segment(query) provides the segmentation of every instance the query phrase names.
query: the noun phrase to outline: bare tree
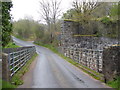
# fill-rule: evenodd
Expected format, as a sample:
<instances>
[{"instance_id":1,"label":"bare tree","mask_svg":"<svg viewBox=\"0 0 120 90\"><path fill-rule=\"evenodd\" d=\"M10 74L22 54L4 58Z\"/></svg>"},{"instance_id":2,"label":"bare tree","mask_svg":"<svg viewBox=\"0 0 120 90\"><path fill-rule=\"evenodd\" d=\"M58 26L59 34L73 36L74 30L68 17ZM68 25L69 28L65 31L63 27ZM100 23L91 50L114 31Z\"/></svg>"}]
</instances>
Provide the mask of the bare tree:
<instances>
[{"instance_id":1,"label":"bare tree","mask_svg":"<svg viewBox=\"0 0 120 90\"><path fill-rule=\"evenodd\" d=\"M89 0L85 0L81 1L75 0L77 1L73 1L73 6L77 13L87 14L91 14L89 13L101 4L96 0L97 1Z\"/></svg>"},{"instance_id":2,"label":"bare tree","mask_svg":"<svg viewBox=\"0 0 120 90\"><path fill-rule=\"evenodd\" d=\"M74 19L78 20L82 22L88 22L88 19L89 21L92 17L92 11L98 7L103 3L99 2L97 1L99 0L93 0L95 1L91 0L80 0L82 1L78 0L73 1L73 5L72 3L73 7L74 11L75 9L75 15L77 16L74 16Z\"/></svg>"},{"instance_id":3,"label":"bare tree","mask_svg":"<svg viewBox=\"0 0 120 90\"><path fill-rule=\"evenodd\" d=\"M52 23L54 23L55 25L56 21L60 15L61 10L60 7L61 1L59 2L56 0L52 0L51 3L47 1L46 2L43 0L39 2L40 4L41 9L40 10L39 12L42 17L46 22L47 24Z\"/></svg>"},{"instance_id":4,"label":"bare tree","mask_svg":"<svg viewBox=\"0 0 120 90\"><path fill-rule=\"evenodd\" d=\"M44 2L44 0L41 1L40 3L39 1L40 5L41 8L39 12L42 17L46 22L48 26L49 32L50 30L50 21L51 23L50 16L51 11L50 8L50 3L48 2Z\"/></svg>"},{"instance_id":5,"label":"bare tree","mask_svg":"<svg viewBox=\"0 0 120 90\"><path fill-rule=\"evenodd\" d=\"M53 0L50 2L46 1L48 2L41 1L40 4L41 10L39 12L44 20L45 20L48 26L48 30L49 30L51 34L51 38L55 37L54 36L54 32L56 29L56 22L58 18L60 15L61 9L60 8L61 0L59 3L57 0ZM53 28L50 27L53 26Z\"/></svg>"},{"instance_id":6,"label":"bare tree","mask_svg":"<svg viewBox=\"0 0 120 90\"><path fill-rule=\"evenodd\" d=\"M60 8L61 1L59 2L55 0L56 1L52 1L52 15L53 23L55 24L56 23L56 19L60 16L61 9Z\"/></svg>"}]
</instances>

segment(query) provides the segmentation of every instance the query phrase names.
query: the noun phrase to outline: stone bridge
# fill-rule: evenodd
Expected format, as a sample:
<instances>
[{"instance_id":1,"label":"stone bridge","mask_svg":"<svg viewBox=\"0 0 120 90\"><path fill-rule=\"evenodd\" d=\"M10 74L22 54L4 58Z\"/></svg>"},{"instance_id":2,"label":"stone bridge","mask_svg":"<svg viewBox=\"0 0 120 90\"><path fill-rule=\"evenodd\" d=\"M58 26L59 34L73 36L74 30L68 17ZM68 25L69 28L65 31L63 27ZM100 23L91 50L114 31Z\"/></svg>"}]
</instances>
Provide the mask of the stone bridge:
<instances>
[{"instance_id":1,"label":"stone bridge","mask_svg":"<svg viewBox=\"0 0 120 90\"><path fill-rule=\"evenodd\" d=\"M120 51L119 40L117 39L113 39L105 37L93 37L91 32L89 36L88 32L86 35L84 34L80 36L76 37L75 35L79 35L83 33L84 27L81 26L78 22L70 21L67 20L62 22L61 30L61 46L60 44L61 51L65 56L70 58L74 60L76 62L88 67L89 68L97 72L102 73L105 75L105 79L108 80L112 80L116 75L120 75ZM110 28L106 28L104 29L108 29Z\"/></svg>"}]
</instances>

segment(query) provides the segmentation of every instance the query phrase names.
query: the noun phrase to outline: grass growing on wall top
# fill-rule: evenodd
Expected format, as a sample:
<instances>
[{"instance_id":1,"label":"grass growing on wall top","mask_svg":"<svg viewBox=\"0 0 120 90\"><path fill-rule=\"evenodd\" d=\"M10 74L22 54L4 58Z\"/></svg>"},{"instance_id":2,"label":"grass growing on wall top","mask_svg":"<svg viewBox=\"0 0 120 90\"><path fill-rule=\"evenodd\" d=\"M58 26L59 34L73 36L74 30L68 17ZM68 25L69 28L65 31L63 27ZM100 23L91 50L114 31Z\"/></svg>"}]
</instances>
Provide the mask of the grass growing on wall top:
<instances>
[{"instance_id":1,"label":"grass growing on wall top","mask_svg":"<svg viewBox=\"0 0 120 90\"><path fill-rule=\"evenodd\" d=\"M107 17L103 17L102 19L101 17L101 22L105 24L109 24L113 21L111 19Z\"/></svg>"},{"instance_id":2,"label":"grass growing on wall top","mask_svg":"<svg viewBox=\"0 0 120 90\"><path fill-rule=\"evenodd\" d=\"M64 19L64 21L68 21L75 22L80 22L78 20L68 19Z\"/></svg>"}]
</instances>

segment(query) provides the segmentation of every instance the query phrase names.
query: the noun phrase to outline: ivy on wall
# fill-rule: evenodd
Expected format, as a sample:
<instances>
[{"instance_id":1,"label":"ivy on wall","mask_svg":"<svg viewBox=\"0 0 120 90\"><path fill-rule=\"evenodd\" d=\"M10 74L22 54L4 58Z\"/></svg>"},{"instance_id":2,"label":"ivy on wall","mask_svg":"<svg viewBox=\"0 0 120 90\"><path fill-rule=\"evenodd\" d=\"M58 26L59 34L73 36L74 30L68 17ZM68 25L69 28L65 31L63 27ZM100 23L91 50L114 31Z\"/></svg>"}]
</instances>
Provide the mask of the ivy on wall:
<instances>
[{"instance_id":1,"label":"ivy on wall","mask_svg":"<svg viewBox=\"0 0 120 90\"><path fill-rule=\"evenodd\" d=\"M2 12L2 28L1 26L2 30L2 46L4 47L9 43L11 39L12 27L11 16L10 12L13 5L12 2L1 2L2 6L1 4L2 8L1 6Z\"/></svg>"}]
</instances>

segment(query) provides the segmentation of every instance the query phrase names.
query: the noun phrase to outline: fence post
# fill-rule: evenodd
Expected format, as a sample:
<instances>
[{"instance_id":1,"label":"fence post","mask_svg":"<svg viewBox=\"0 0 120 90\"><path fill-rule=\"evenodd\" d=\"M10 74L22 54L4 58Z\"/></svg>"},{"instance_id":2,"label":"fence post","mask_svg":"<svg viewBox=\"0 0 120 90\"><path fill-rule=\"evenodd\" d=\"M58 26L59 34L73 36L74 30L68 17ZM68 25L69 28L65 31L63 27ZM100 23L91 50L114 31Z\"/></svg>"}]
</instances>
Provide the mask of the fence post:
<instances>
[{"instance_id":1,"label":"fence post","mask_svg":"<svg viewBox=\"0 0 120 90\"><path fill-rule=\"evenodd\" d=\"M3 53L2 54L2 80L9 82L10 80L10 72L8 60L9 60L8 55L9 54Z\"/></svg>"}]
</instances>

